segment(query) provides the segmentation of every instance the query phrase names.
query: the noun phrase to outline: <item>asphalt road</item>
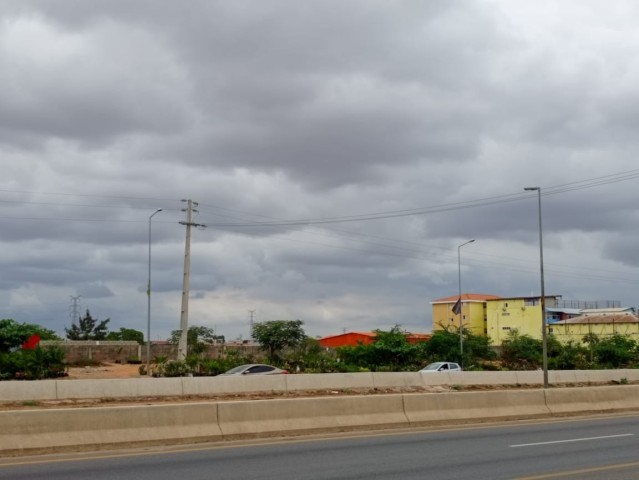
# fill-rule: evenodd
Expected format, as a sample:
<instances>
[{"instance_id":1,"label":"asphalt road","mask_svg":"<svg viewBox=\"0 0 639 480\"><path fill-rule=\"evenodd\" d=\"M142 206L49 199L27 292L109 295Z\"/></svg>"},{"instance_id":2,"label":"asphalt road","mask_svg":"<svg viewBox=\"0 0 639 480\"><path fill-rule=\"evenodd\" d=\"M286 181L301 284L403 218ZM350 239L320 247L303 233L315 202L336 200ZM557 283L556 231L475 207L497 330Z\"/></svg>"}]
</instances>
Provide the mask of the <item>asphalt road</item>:
<instances>
[{"instance_id":1,"label":"asphalt road","mask_svg":"<svg viewBox=\"0 0 639 480\"><path fill-rule=\"evenodd\" d=\"M276 441L247 445L201 445L172 449L125 452L92 453L79 455L2 459L0 463L0 478L16 480L100 480L124 479L147 480L193 480L302 479L306 480L343 479L400 479L404 480L475 479L608 479L639 479L639 415L624 415L548 422L520 423L426 431L406 431L316 439Z\"/></svg>"}]
</instances>

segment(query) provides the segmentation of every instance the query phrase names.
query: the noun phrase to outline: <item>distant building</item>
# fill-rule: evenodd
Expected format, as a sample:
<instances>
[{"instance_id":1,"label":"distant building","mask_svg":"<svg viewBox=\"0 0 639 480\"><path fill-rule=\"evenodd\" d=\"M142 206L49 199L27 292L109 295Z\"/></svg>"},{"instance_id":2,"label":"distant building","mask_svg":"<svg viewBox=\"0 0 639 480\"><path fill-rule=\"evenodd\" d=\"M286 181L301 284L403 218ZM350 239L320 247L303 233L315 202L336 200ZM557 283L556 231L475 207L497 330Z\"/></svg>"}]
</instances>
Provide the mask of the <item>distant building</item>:
<instances>
[{"instance_id":1,"label":"distant building","mask_svg":"<svg viewBox=\"0 0 639 480\"><path fill-rule=\"evenodd\" d=\"M463 327L475 335L484 335L490 337L492 345L500 345L508 336L510 332L516 329L519 333L529 335L534 338L541 339L541 316L540 297L502 297L494 295L466 293L461 296L460 310ZM432 308L433 330L451 329L459 329L460 315L454 311L459 295L455 295L431 301ZM546 314L550 314L550 309L555 308L561 296L548 294L545 298Z\"/></svg>"},{"instance_id":2,"label":"distant building","mask_svg":"<svg viewBox=\"0 0 639 480\"><path fill-rule=\"evenodd\" d=\"M487 331L486 302L489 300L496 300L502 298L498 296L486 294L464 293L461 297L461 305L460 305L463 327L470 330L475 335L486 335ZM459 295L452 296L438 299L431 302L432 308L432 315L433 331L442 330L451 328L459 329L460 316L453 311L455 305L459 299Z\"/></svg>"},{"instance_id":3,"label":"distant building","mask_svg":"<svg viewBox=\"0 0 639 480\"><path fill-rule=\"evenodd\" d=\"M501 297L493 295L467 293L462 295L460 304L458 306L459 295L442 298L431 302L432 308L433 330L451 329L458 330L461 316L462 326L476 335L485 335L490 337L492 345L500 345L514 329L523 335L528 335L536 339L541 339L542 333L540 296L522 297ZM581 342L587 333L593 333L603 337L615 334L630 335L639 341L639 323L634 308L612 307L593 309L565 307L573 303L561 300L561 295L546 295L545 300L545 318L549 334L556 335L560 341L574 340ZM587 306L594 302L580 302ZM602 302L611 305L619 302Z\"/></svg>"},{"instance_id":4,"label":"distant building","mask_svg":"<svg viewBox=\"0 0 639 480\"><path fill-rule=\"evenodd\" d=\"M614 313L609 311L605 313L597 314L589 310L587 314L553 323L550 327L550 333L558 338L561 342L566 342L570 340L581 343L586 335L592 334L605 338L616 334L632 337L635 341L639 341L639 319L634 313L634 309L618 309L623 311Z\"/></svg>"},{"instance_id":5,"label":"distant building","mask_svg":"<svg viewBox=\"0 0 639 480\"><path fill-rule=\"evenodd\" d=\"M517 330L521 335L528 335L533 338L542 339L542 319L540 296L532 296L530 297L504 297L486 302L487 320L487 334L490 338L493 345L501 345L513 330ZM556 308L560 295L545 295L546 322L549 323L548 317L549 313L552 319L552 309Z\"/></svg>"},{"instance_id":6,"label":"distant building","mask_svg":"<svg viewBox=\"0 0 639 480\"><path fill-rule=\"evenodd\" d=\"M358 344L367 345L373 343L377 335L373 332L346 332L342 334L329 336L321 338L319 341L320 346L327 348L333 348L345 346L357 346Z\"/></svg>"},{"instance_id":7,"label":"distant building","mask_svg":"<svg viewBox=\"0 0 639 480\"><path fill-rule=\"evenodd\" d=\"M328 336L319 339L320 346L327 348L334 348L347 346L368 345L375 342L377 336L375 332L344 332L346 333L336 335ZM422 334L406 333L406 337L408 342L413 344L421 342L427 341L431 338L431 334Z\"/></svg>"}]
</instances>

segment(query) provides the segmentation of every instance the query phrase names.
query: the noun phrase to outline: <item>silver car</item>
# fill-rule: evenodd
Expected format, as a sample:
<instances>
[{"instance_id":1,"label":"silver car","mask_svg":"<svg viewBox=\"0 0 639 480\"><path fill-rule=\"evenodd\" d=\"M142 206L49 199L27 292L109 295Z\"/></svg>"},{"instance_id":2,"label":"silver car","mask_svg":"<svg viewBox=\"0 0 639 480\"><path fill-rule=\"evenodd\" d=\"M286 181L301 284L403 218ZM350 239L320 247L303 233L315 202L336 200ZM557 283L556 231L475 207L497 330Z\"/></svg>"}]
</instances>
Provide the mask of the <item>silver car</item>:
<instances>
[{"instance_id":1,"label":"silver car","mask_svg":"<svg viewBox=\"0 0 639 480\"><path fill-rule=\"evenodd\" d=\"M263 364L244 364L231 369L221 375L260 375L283 374L288 374L289 372L285 370L269 365Z\"/></svg>"},{"instance_id":2,"label":"silver car","mask_svg":"<svg viewBox=\"0 0 639 480\"><path fill-rule=\"evenodd\" d=\"M440 372L457 371L461 371L462 369L459 364L452 362L434 362L420 370L420 373Z\"/></svg>"}]
</instances>

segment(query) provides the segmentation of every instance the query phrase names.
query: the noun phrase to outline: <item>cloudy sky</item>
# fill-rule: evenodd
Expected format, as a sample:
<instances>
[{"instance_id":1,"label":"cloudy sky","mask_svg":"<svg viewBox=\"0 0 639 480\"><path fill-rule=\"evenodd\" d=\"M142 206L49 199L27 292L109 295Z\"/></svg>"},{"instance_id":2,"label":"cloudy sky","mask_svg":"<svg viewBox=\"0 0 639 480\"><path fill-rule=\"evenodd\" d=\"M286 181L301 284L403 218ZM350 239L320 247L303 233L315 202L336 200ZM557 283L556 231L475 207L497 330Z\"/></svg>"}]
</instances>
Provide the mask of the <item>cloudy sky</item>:
<instances>
[{"instance_id":1,"label":"cloudy sky","mask_svg":"<svg viewBox=\"0 0 639 480\"><path fill-rule=\"evenodd\" d=\"M249 337L249 320L301 319L309 336L400 326L415 333L431 331L431 300L458 293L458 252L461 252L463 291L509 296L540 294L537 192L525 192L524 187L541 186L546 293L583 301L617 300L624 306L639 306L639 29L639 5L632 1L539 1L215 0L177 2L170 0L0 0L0 318L37 323L62 333L72 323L72 300L99 319L111 318L111 331L125 326L146 332L149 218L159 208L164 210L152 218L152 339L164 339L179 326L185 247L185 198L199 203L192 221L207 227L192 229L189 323L214 328L229 339Z\"/></svg>"}]
</instances>

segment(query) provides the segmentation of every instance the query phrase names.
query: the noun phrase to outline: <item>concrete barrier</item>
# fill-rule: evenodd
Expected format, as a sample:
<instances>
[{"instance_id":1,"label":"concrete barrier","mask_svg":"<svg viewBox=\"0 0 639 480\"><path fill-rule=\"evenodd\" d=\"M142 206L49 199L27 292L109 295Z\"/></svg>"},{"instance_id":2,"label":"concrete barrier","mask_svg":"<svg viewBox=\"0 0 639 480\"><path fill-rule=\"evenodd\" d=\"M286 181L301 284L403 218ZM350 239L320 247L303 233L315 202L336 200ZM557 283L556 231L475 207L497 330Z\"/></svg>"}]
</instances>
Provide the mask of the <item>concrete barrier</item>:
<instances>
[{"instance_id":1,"label":"concrete barrier","mask_svg":"<svg viewBox=\"0 0 639 480\"><path fill-rule=\"evenodd\" d=\"M549 384L572 384L579 383L577 376L576 371L549 371L548 374Z\"/></svg>"},{"instance_id":2,"label":"concrete barrier","mask_svg":"<svg viewBox=\"0 0 639 480\"><path fill-rule=\"evenodd\" d=\"M58 398L57 388L58 382L55 380L43 380L39 381L0 381L0 400L5 402L39 400L54 400Z\"/></svg>"},{"instance_id":3,"label":"concrete barrier","mask_svg":"<svg viewBox=\"0 0 639 480\"><path fill-rule=\"evenodd\" d=\"M4 381L0 381L0 402L76 399L111 398L226 394L231 393L270 392L276 393L309 390L352 390L388 388L469 385L543 385L543 372L539 371L505 372L460 372L420 373L416 372L317 374L272 375L247 377L223 376L209 377L153 378L146 377L122 379L82 380ZM639 381L639 370L620 370L574 371L549 371L549 380L552 385L569 383L602 384L626 380L630 382Z\"/></svg>"},{"instance_id":4,"label":"concrete barrier","mask_svg":"<svg viewBox=\"0 0 639 480\"><path fill-rule=\"evenodd\" d=\"M297 374L285 376L287 389L289 391L318 390L337 390L360 389L373 388L374 383L373 376L375 374L368 372L360 373L319 374Z\"/></svg>"},{"instance_id":5,"label":"concrete barrier","mask_svg":"<svg viewBox=\"0 0 639 480\"><path fill-rule=\"evenodd\" d=\"M465 419L486 419L516 417L537 417L546 416L551 413L545 404L544 390L521 390L514 391L467 392L434 394L404 394L405 411L410 424L416 424Z\"/></svg>"},{"instance_id":6,"label":"concrete barrier","mask_svg":"<svg viewBox=\"0 0 639 480\"><path fill-rule=\"evenodd\" d=\"M256 375L254 376L227 376L205 377L186 377L182 378L182 386L184 395L208 395L213 394L236 393L267 392L265 393L282 392L286 392L287 388L286 379L287 375Z\"/></svg>"},{"instance_id":7,"label":"concrete barrier","mask_svg":"<svg viewBox=\"0 0 639 480\"><path fill-rule=\"evenodd\" d=\"M183 378L152 378L142 377L140 378L114 379L86 380L67 380L57 381L57 399L103 398L120 398L154 396L183 396Z\"/></svg>"},{"instance_id":8,"label":"concrete barrier","mask_svg":"<svg viewBox=\"0 0 639 480\"><path fill-rule=\"evenodd\" d=\"M374 388L387 388L402 387L407 388L416 387L422 387L424 383L419 372L376 372L372 374L372 383Z\"/></svg>"},{"instance_id":9,"label":"concrete barrier","mask_svg":"<svg viewBox=\"0 0 639 480\"><path fill-rule=\"evenodd\" d=\"M167 444L211 440L371 428L406 426L434 423L497 419L546 417L556 415L639 409L639 386L619 386L497 391L344 396L250 401L210 402L156 405L0 411L0 454L34 452L49 449L61 451L134 444Z\"/></svg>"},{"instance_id":10,"label":"concrete barrier","mask_svg":"<svg viewBox=\"0 0 639 480\"><path fill-rule=\"evenodd\" d=\"M517 372L510 371L500 372L492 372L488 371L484 372L469 371L459 372L452 371L450 372L436 372L420 373L421 379L423 386L432 386L443 385L447 386L458 385L513 385L518 384Z\"/></svg>"},{"instance_id":11,"label":"concrete barrier","mask_svg":"<svg viewBox=\"0 0 639 480\"><path fill-rule=\"evenodd\" d=\"M73 449L141 442L145 443L174 442L183 440L212 439L221 437L217 416L217 403L197 403L195 404L183 404L64 409L24 411L8 411L0 412L0 452L22 452L46 449Z\"/></svg>"},{"instance_id":12,"label":"concrete barrier","mask_svg":"<svg viewBox=\"0 0 639 480\"><path fill-rule=\"evenodd\" d=\"M366 396L330 397L234 402L220 402L218 407L219 423L222 433L229 437L266 434L304 432L332 429L380 426L408 426L408 421L404 413L402 395L374 395Z\"/></svg>"},{"instance_id":13,"label":"concrete barrier","mask_svg":"<svg viewBox=\"0 0 639 480\"><path fill-rule=\"evenodd\" d=\"M576 412L604 412L618 410L639 409L639 386L630 385L615 387L611 386L599 387L575 388L567 388L549 389L545 391L546 403L552 414L566 414Z\"/></svg>"}]
</instances>

